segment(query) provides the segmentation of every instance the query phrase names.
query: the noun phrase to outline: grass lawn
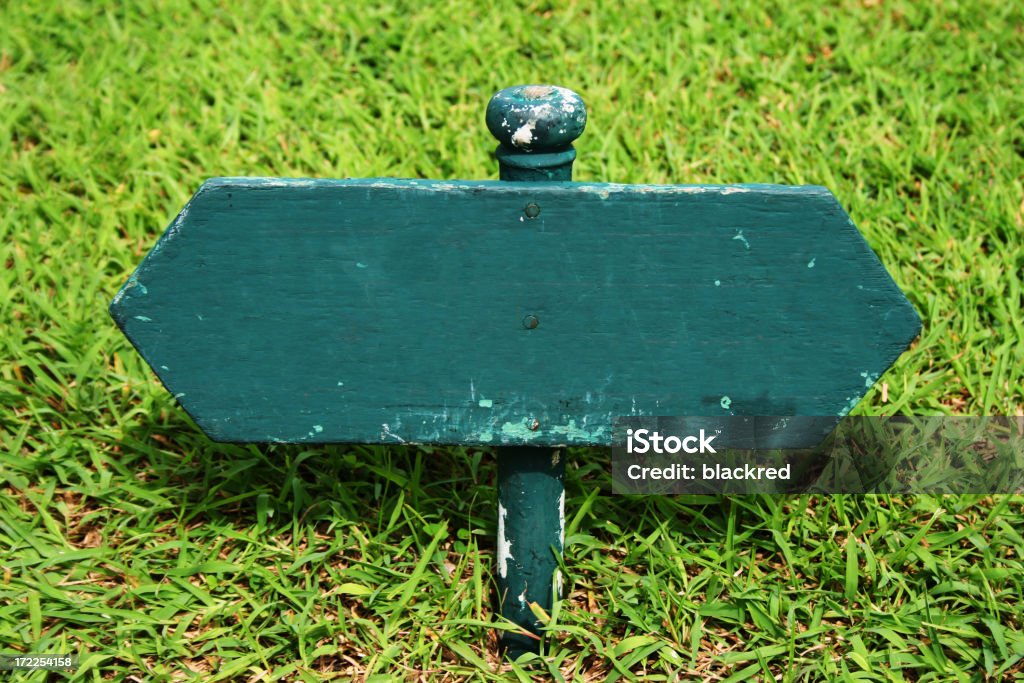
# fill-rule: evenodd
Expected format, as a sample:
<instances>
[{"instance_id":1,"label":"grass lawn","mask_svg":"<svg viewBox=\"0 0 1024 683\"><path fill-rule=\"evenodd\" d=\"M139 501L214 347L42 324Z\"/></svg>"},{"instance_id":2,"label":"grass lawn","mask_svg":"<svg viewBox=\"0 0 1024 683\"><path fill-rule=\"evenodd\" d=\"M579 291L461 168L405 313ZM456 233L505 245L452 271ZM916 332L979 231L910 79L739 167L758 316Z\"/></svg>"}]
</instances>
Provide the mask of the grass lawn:
<instances>
[{"instance_id":1,"label":"grass lawn","mask_svg":"<svg viewBox=\"0 0 1024 683\"><path fill-rule=\"evenodd\" d=\"M1024 6L1016 2L845 2L822 9L819 3L534 2L342 3L118 3L70 1L0 3L0 504L0 652L80 653L77 680L568 680L995 681L1024 679L1024 498L1012 496L612 497L607 452L569 451L565 597L549 616L550 646L541 659L504 666L497 659L494 568L496 518L494 453L473 449L213 445L193 426L107 317L107 302L201 182L211 176L497 178L482 112L493 91L519 83L552 82L575 89L587 102L591 122L577 144L576 180L657 183L755 182L828 185L925 320L922 336L858 407L859 414L1024 414ZM68 676L38 672L22 678L37 681Z\"/></svg>"}]
</instances>

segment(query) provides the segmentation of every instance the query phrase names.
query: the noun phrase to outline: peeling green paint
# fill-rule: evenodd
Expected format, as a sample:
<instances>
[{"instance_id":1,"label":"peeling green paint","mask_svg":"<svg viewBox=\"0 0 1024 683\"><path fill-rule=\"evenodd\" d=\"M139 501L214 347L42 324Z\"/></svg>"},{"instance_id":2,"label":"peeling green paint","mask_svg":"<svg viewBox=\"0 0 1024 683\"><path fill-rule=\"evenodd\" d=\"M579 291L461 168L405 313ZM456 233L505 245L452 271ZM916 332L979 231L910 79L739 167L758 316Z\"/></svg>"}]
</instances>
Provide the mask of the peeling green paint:
<instances>
[{"instance_id":1,"label":"peeling green paint","mask_svg":"<svg viewBox=\"0 0 1024 683\"><path fill-rule=\"evenodd\" d=\"M517 440L528 441L535 439L537 435L537 431L533 426L535 423L534 418L526 417L520 423L506 422L502 425L502 433L507 436Z\"/></svg>"},{"instance_id":2,"label":"peeling green paint","mask_svg":"<svg viewBox=\"0 0 1024 683\"><path fill-rule=\"evenodd\" d=\"M848 402L837 414L837 416L842 417L846 416L858 403L861 397L857 396L852 397L847 397Z\"/></svg>"},{"instance_id":3,"label":"peeling green paint","mask_svg":"<svg viewBox=\"0 0 1024 683\"><path fill-rule=\"evenodd\" d=\"M553 433L566 435L568 440L584 440L597 439L608 431L608 425L601 425L591 429L587 429L583 427L577 427L576 420L570 419L567 425L555 426L550 429Z\"/></svg>"}]
</instances>

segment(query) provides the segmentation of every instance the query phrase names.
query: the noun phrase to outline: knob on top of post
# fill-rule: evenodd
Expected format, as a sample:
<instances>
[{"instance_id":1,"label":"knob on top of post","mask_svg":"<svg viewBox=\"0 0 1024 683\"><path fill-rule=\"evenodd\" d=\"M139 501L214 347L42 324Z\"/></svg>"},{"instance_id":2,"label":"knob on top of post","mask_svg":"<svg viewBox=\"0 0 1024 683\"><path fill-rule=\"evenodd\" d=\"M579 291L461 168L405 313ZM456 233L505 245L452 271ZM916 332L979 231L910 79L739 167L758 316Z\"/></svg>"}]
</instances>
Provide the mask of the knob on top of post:
<instances>
[{"instance_id":1,"label":"knob on top of post","mask_svg":"<svg viewBox=\"0 0 1024 683\"><path fill-rule=\"evenodd\" d=\"M565 149L583 133L586 123L587 115L584 103L578 94L566 88L550 85L522 85L503 89L491 98L486 111L486 123L492 135L508 148L524 152L538 153L555 152Z\"/></svg>"}]
</instances>

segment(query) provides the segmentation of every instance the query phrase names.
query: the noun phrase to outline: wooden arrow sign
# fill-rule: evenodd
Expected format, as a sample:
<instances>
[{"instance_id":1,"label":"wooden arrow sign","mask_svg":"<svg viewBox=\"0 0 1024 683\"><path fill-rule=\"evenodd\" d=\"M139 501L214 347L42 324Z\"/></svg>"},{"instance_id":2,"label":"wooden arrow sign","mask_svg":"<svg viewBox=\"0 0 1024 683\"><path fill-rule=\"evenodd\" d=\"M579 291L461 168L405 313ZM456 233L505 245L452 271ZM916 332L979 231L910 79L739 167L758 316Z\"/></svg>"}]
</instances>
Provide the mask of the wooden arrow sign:
<instances>
[{"instance_id":1,"label":"wooden arrow sign","mask_svg":"<svg viewBox=\"0 0 1024 683\"><path fill-rule=\"evenodd\" d=\"M212 179L201 187L114 299L110 314L203 432L218 441L407 443L521 445L608 445L615 415L844 415L918 334L920 319L833 196L823 187L750 186L640 186L577 183L239 179Z\"/></svg>"},{"instance_id":2,"label":"wooden arrow sign","mask_svg":"<svg viewBox=\"0 0 1024 683\"><path fill-rule=\"evenodd\" d=\"M498 446L497 576L503 615L525 632L505 631L501 643L509 657L537 649L541 625L529 607L551 609L564 533L564 457L536 446L610 444L614 416L801 415L835 417L847 413L917 334L921 321L831 194L823 188L767 186L636 186L570 183L575 140L587 125L583 100L573 91L548 84L507 87L493 96L486 111L487 127L497 139L501 182L215 179L204 184L114 299L110 313L163 382L207 434L220 441L487 444Z\"/></svg>"}]
</instances>

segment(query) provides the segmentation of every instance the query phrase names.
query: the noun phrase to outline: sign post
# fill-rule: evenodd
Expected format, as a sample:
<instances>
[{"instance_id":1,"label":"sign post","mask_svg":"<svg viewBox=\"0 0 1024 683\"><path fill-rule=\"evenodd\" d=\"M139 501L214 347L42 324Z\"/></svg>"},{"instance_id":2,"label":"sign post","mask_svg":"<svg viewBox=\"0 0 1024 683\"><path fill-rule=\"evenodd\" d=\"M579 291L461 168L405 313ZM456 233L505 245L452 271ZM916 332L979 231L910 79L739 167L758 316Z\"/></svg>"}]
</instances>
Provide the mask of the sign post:
<instances>
[{"instance_id":1,"label":"sign post","mask_svg":"<svg viewBox=\"0 0 1024 683\"><path fill-rule=\"evenodd\" d=\"M575 93L552 86L521 86L498 92L487 109L487 125L499 140L500 181L342 180L219 178L204 182L114 298L109 308L114 320L186 412L215 442L453 444L499 449L498 578L504 614L527 632L502 640L510 656L537 648L539 627L530 603L549 611L564 528L564 446L611 446L613 418L620 416L845 416L917 335L921 321L837 201L825 188L769 185L626 185L571 182L572 144L586 124L586 111Z\"/></svg>"},{"instance_id":2,"label":"sign post","mask_svg":"<svg viewBox=\"0 0 1024 683\"><path fill-rule=\"evenodd\" d=\"M558 565L564 545L565 462L559 450L541 449L527 446L498 448L498 589L503 617L524 628L524 633L503 632L501 645L507 656L513 660L525 652L538 650L541 625L530 606L535 605L549 613L563 585ZM519 182L570 182L576 153L571 143L585 130L586 110L582 99L570 90L553 86L533 85L508 88L493 95L486 112L487 127L499 142L496 152L500 180ZM530 202L523 208L524 220L538 220L543 209L537 202ZM535 330L542 324L537 314L529 313L523 319L524 329Z\"/></svg>"}]
</instances>

